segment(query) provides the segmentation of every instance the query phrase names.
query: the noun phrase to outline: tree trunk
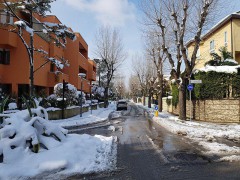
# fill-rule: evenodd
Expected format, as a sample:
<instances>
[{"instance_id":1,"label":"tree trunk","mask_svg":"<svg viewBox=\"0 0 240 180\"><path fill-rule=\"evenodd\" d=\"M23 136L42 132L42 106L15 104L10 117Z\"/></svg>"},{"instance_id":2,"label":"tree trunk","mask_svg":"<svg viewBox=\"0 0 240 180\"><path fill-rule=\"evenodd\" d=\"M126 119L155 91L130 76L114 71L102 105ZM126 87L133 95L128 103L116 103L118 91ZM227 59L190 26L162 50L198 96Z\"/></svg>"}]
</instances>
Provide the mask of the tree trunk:
<instances>
[{"instance_id":1,"label":"tree trunk","mask_svg":"<svg viewBox=\"0 0 240 180\"><path fill-rule=\"evenodd\" d=\"M29 85L30 89L30 96L32 97L34 94L34 42L33 35L30 35L30 57L31 55L30 60L30 87ZM34 12L30 11L30 28L33 28L33 13Z\"/></svg>"},{"instance_id":2,"label":"tree trunk","mask_svg":"<svg viewBox=\"0 0 240 180\"><path fill-rule=\"evenodd\" d=\"M145 100L145 95L143 95L143 105L144 107L146 103Z\"/></svg>"},{"instance_id":3,"label":"tree trunk","mask_svg":"<svg viewBox=\"0 0 240 180\"><path fill-rule=\"evenodd\" d=\"M158 111L161 112L162 112L162 107L163 109L162 105L162 101L163 89L163 75L162 74L158 74L158 78L160 87L160 91L158 93Z\"/></svg>"},{"instance_id":4,"label":"tree trunk","mask_svg":"<svg viewBox=\"0 0 240 180\"><path fill-rule=\"evenodd\" d=\"M183 79L183 81L181 85L180 84L179 93L179 119L184 120L186 120L186 79Z\"/></svg>"},{"instance_id":5,"label":"tree trunk","mask_svg":"<svg viewBox=\"0 0 240 180\"><path fill-rule=\"evenodd\" d=\"M158 94L158 111L161 112L162 112L162 92L161 90Z\"/></svg>"},{"instance_id":6,"label":"tree trunk","mask_svg":"<svg viewBox=\"0 0 240 180\"><path fill-rule=\"evenodd\" d=\"M151 108L151 103L152 97L151 99L151 94L149 92L148 101L148 108Z\"/></svg>"},{"instance_id":7,"label":"tree trunk","mask_svg":"<svg viewBox=\"0 0 240 180\"><path fill-rule=\"evenodd\" d=\"M104 91L104 108L107 108L108 106L108 87L106 87Z\"/></svg>"}]
</instances>

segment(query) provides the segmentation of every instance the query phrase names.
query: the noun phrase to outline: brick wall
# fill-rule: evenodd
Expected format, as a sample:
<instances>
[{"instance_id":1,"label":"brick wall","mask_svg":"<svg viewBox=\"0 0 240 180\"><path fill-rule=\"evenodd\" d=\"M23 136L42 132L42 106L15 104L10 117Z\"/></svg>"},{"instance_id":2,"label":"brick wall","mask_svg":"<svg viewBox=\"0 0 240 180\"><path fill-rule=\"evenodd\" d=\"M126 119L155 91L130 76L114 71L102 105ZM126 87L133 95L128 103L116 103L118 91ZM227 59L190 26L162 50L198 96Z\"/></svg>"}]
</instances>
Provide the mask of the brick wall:
<instances>
[{"instance_id":1,"label":"brick wall","mask_svg":"<svg viewBox=\"0 0 240 180\"><path fill-rule=\"evenodd\" d=\"M191 105L191 117L196 120L210 122L217 122L226 123L230 122L235 123L240 123L240 100L234 99L230 99L228 100L211 100L197 101L193 101ZM170 112L176 115L178 115L179 112L178 107L171 107L173 108L169 108L168 112ZM189 119L190 115L190 101L187 101L187 116Z\"/></svg>"}]
</instances>

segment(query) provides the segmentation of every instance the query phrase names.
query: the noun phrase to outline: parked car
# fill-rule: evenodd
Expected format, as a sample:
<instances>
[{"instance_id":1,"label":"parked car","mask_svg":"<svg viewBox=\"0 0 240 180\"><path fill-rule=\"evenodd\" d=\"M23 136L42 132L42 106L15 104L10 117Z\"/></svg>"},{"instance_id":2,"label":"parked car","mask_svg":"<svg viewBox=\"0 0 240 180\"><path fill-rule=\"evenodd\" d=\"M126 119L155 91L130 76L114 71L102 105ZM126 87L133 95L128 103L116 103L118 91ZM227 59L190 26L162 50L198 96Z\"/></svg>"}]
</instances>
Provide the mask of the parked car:
<instances>
[{"instance_id":1,"label":"parked car","mask_svg":"<svg viewBox=\"0 0 240 180\"><path fill-rule=\"evenodd\" d=\"M116 109L117 111L122 110L127 110L127 107L128 103L124 100L120 100L117 102Z\"/></svg>"}]
</instances>

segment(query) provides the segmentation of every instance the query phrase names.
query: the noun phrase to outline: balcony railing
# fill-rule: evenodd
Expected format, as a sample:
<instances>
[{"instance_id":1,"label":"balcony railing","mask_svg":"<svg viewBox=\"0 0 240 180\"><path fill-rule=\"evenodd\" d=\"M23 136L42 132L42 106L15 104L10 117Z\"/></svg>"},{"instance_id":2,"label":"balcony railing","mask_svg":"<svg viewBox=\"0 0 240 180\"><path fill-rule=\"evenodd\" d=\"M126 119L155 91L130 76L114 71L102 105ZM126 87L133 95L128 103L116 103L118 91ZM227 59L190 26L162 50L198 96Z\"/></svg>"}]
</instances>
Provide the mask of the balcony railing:
<instances>
[{"instance_id":1,"label":"balcony railing","mask_svg":"<svg viewBox=\"0 0 240 180\"><path fill-rule=\"evenodd\" d=\"M48 77L49 77L48 81L48 85L51 87L55 86L55 84L60 83L62 83L64 79L66 82L69 82L69 76L67 74L61 73L57 73L57 74L54 72L49 72L48 75L49 73Z\"/></svg>"},{"instance_id":2,"label":"balcony railing","mask_svg":"<svg viewBox=\"0 0 240 180\"><path fill-rule=\"evenodd\" d=\"M6 25L6 30L0 29L0 45L8 45L12 47L17 47L17 34L13 33L8 31L8 28L10 31L11 27L7 27Z\"/></svg>"},{"instance_id":3,"label":"balcony railing","mask_svg":"<svg viewBox=\"0 0 240 180\"><path fill-rule=\"evenodd\" d=\"M79 61L79 66L85 70L88 71L88 62L86 58L80 53L79 52L79 56L78 63Z\"/></svg>"}]
</instances>

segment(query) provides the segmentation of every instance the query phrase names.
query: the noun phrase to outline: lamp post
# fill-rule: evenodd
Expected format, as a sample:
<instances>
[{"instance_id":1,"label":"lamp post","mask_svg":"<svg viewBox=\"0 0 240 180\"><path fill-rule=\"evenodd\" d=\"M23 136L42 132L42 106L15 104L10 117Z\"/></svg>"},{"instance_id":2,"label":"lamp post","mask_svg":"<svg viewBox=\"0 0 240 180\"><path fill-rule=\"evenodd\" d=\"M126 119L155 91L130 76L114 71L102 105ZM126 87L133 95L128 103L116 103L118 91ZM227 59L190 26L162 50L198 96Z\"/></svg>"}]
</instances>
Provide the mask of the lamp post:
<instances>
[{"instance_id":1,"label":"lamp post","mask_svg":"<svg viewBox=\"0 0 240 180\"><path fill-rule=\"evenodd\" d=\"M85 79L86 75L85 73L79 73L78 75L81 79L81 90L80 88L81 92L80 105L80 117L82 117L82 85L83 87L82 81L84 77Z\"/></svg>"}]
</instances>

